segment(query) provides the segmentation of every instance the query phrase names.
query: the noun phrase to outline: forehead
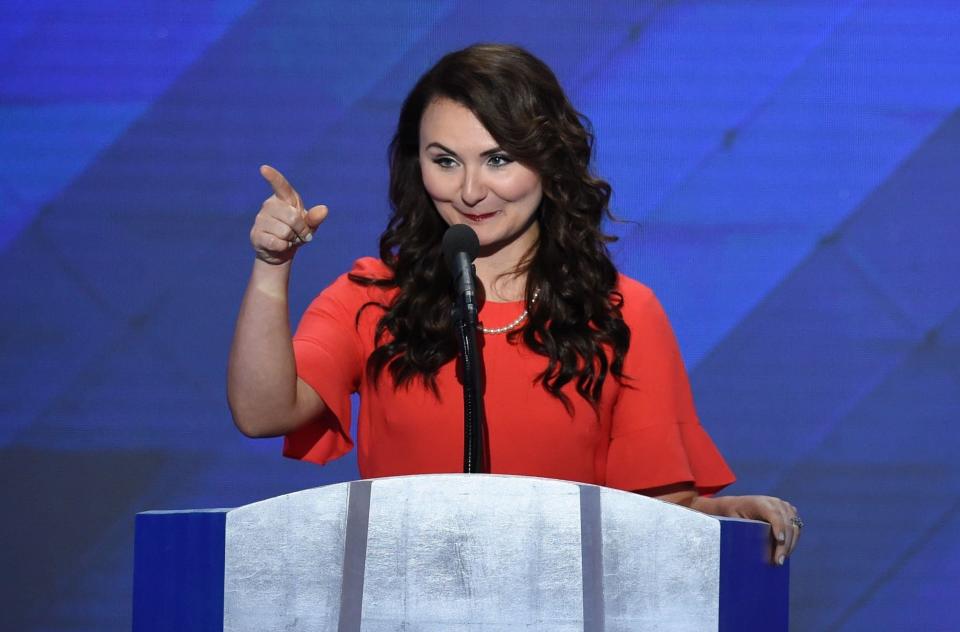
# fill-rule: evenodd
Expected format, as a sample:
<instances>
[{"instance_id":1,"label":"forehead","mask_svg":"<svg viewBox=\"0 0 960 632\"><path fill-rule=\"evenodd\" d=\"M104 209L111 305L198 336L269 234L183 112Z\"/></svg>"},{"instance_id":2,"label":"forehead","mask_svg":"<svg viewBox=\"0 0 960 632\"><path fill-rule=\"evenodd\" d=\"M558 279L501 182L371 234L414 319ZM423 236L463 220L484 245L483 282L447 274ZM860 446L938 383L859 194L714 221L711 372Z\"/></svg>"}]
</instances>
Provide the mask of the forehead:
<instances>
[{"instance_id":1,"label":"forehead","mask_svg":"<svg viewBox=\"0 0 960 632\"><path fill-rule=\"evenodd\" d=\"M424 111L420 124L420 146L423 147L432 142L436 142L456 151L465 151L476 150L480 153L498 144L472 111L461 104L451 100L442 98L432 101Z\"/></svg>"}]
</instances>

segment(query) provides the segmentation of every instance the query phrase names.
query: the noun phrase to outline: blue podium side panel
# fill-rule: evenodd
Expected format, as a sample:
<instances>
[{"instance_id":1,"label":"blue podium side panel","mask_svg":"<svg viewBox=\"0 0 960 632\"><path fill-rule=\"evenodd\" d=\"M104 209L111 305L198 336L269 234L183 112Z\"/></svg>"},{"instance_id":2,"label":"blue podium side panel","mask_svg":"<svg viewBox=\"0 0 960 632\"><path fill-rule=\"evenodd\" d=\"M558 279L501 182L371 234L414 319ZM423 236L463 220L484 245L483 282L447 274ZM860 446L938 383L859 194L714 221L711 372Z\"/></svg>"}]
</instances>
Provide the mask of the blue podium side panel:
<instances>
[{"instance_id":1,"label":"blue podium side panel","mask_svg":"<svg viewBox=\"0 0 960 632\"><path fill-rule=\"evenodd\" d=\"M223 631L225 523L227 509L189 511L152 511L136 515L135 540L133 618L133 632L152 632L157 631L202 632Z\"/></svg>"},{"instance_id":2,"label":"blue podium side panel","mask_svg":"<svg viewBox=\"0 0 960 632\"><path fill-rule=\"evenodd\" d=\"M720 544L721 548L719 627L720 632L787 632L789 623L789 561L782 567L774 565L770 559L771 552L770 525L761 522L721 518Z\"/></svg>"}]
</instances>

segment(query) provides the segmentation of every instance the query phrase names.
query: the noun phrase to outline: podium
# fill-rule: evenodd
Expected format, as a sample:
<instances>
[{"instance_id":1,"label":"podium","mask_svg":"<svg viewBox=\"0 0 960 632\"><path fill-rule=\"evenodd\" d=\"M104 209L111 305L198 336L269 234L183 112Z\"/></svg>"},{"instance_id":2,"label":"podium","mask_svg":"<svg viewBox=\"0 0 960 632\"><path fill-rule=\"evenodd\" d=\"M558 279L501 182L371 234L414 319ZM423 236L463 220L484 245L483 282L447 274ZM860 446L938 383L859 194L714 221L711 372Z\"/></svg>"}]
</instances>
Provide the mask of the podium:
<instances>
[{"instance_id":1,"label":"podium","mask_svg":"<svg viewBox=\"0 0 960 632\"><path fill-rule=\"evenodd\" d=\"M133 631L201 631L331 630L396 631L634 631L787 630L789 567L770 564L769 524L754 521L719 518L639 495L591 485L528 477L472 474L446 474L363 480L295 492L233 509L142 512L136 518Z\"/></svg>"}]
</instances>

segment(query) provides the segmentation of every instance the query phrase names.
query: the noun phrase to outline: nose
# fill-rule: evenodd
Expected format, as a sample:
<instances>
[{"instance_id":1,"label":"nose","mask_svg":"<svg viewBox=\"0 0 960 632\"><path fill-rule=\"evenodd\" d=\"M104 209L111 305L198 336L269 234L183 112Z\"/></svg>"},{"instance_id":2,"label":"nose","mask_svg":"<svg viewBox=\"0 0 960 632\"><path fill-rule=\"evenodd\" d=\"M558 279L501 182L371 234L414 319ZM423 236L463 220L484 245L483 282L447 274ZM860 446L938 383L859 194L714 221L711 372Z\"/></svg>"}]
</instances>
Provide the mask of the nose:
<instances>
[{"instance_id":1,"label":"nose","mask_svg":"<svg viewBox=\"0 0 960 632\"><path fill-rule=\"evenodd\" d=\"M466 169L460 195L464 204L470 207L475 206L483 200L487 195L488 190L486 184L484 183L482 173L477 169Z\"/></svg>"}]
</instances>

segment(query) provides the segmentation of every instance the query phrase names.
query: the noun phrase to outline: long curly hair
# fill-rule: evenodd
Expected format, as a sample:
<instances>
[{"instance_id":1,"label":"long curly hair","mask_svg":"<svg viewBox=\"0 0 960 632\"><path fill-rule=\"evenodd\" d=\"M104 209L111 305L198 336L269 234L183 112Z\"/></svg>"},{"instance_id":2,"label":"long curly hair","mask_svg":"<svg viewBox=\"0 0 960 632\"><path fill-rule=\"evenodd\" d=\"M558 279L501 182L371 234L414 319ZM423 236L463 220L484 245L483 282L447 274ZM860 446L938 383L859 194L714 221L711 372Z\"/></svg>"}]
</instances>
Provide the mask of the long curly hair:
<instances>
[{"instance_id":1,"label":"long curly hair","mask_svg":"<svg viewBox=\"0 0 960 632\"><path fill-rule=\"evenodd\" d=\"M540 231L535 249L520 265L527 274L526 299L531 311L523 327L508 334L512 343L521 335L524 345L546 358L546 367L537 380L569 409L571 404L561 389L575 379L577 393L596 406L608 375L622 378L623 361L631 335L621 316L622 296L616 290L618 275L606 245L616 239L601 232L601 221L609 214L610 185L589 172L593 141L587 120L572 107L550 67L525 50L511 45L481 44L448 54L421 77L402 105L395 134L389 147L391 217L379 243L380 257L394 275L388 280L351 275L353 282L399 289L376 326L376 348L368 360L367 371L375 381L386 367L398 388L420 378L437 394L436 376L439 368L456 357L451 279L440 250L442 236L447 227L424 188L419 159L420 117L435 99L449 99L469 108L509 156L535 170L542 177L543 199L536 215Z\"/></svg>"}]
</instances>

